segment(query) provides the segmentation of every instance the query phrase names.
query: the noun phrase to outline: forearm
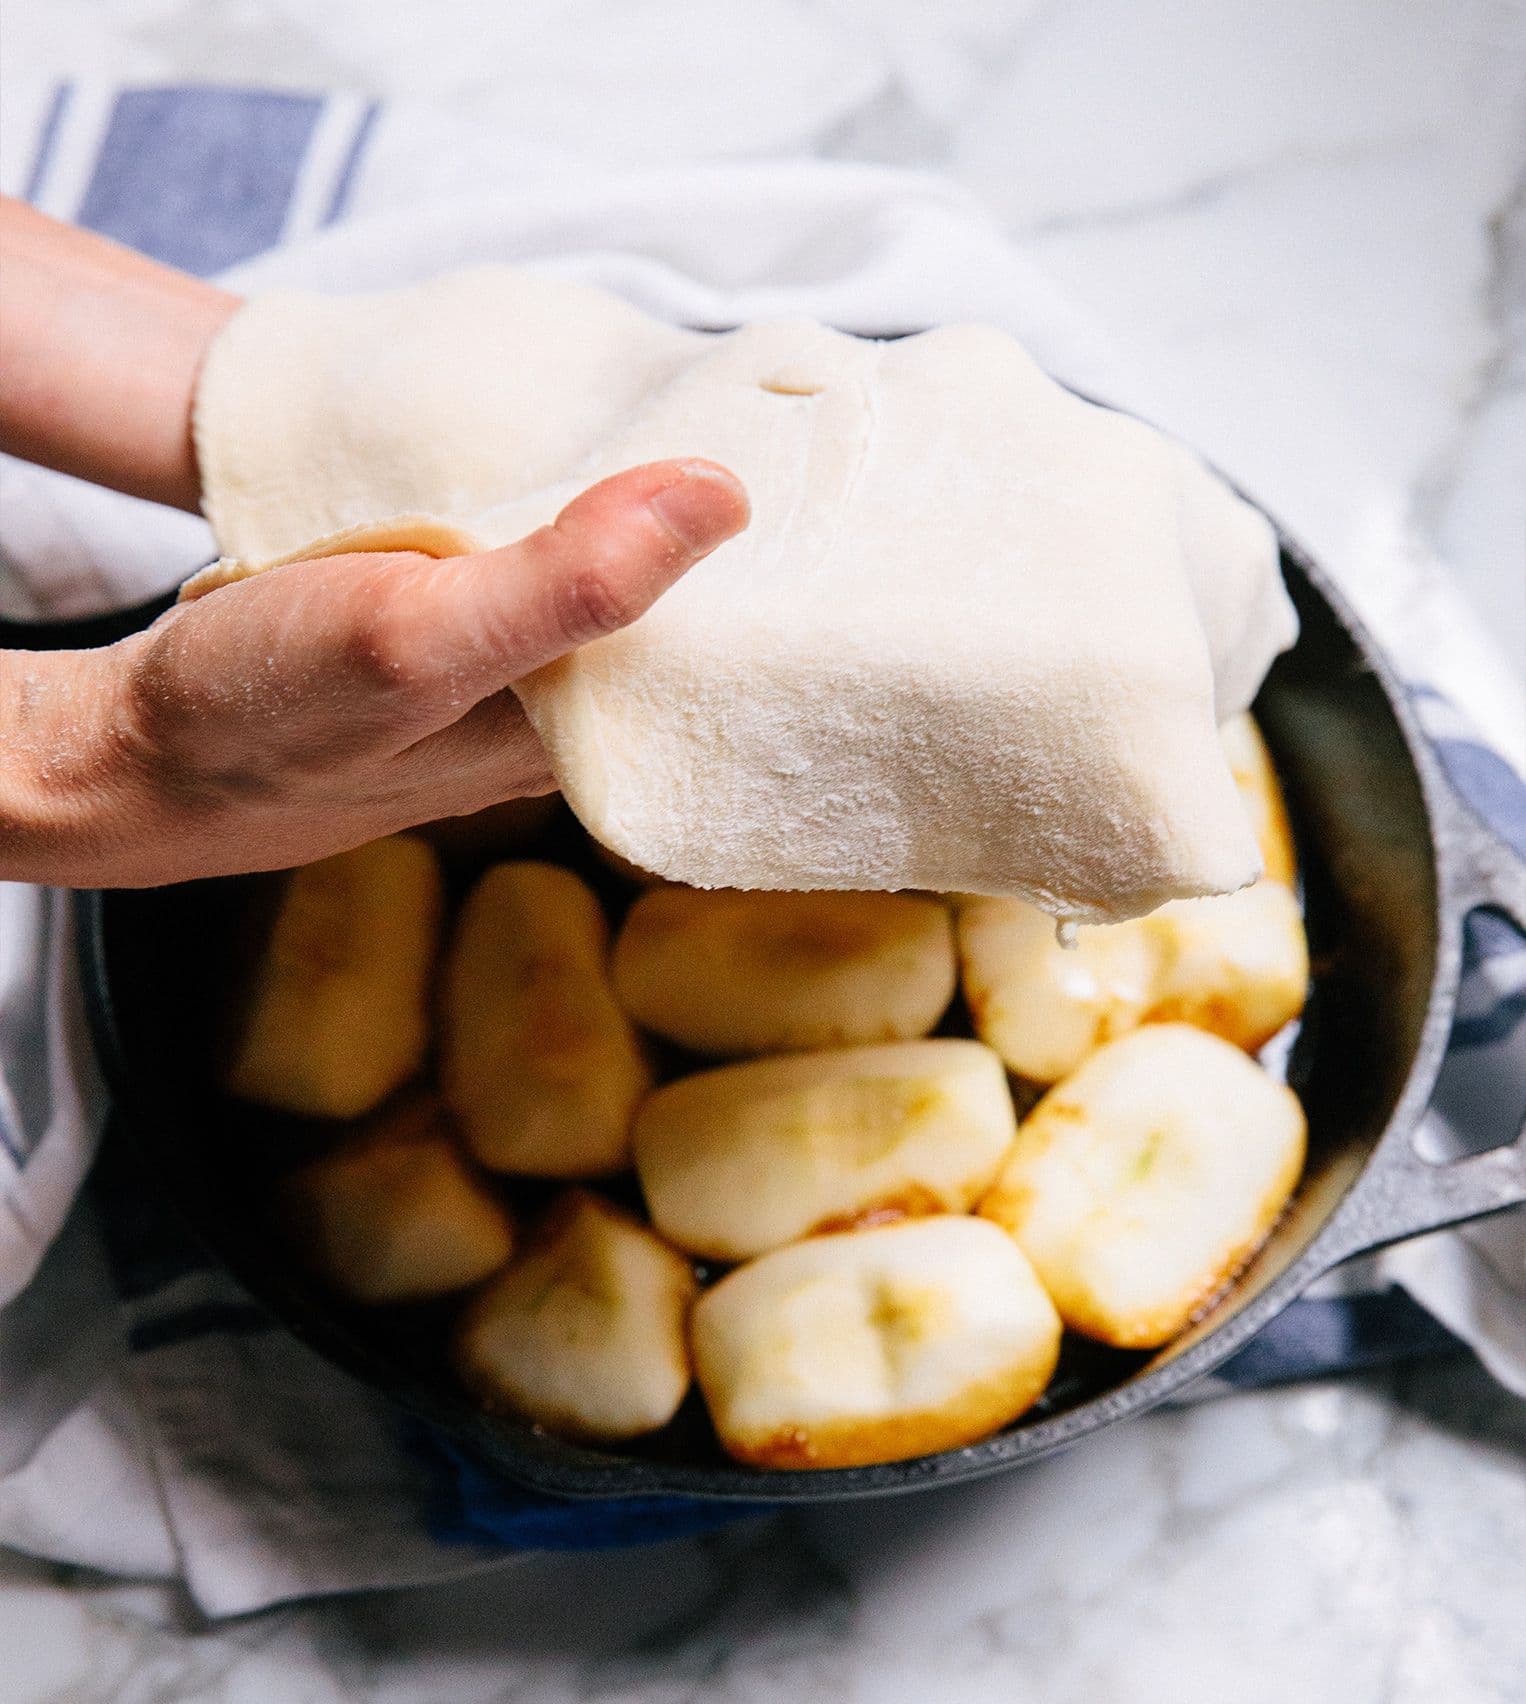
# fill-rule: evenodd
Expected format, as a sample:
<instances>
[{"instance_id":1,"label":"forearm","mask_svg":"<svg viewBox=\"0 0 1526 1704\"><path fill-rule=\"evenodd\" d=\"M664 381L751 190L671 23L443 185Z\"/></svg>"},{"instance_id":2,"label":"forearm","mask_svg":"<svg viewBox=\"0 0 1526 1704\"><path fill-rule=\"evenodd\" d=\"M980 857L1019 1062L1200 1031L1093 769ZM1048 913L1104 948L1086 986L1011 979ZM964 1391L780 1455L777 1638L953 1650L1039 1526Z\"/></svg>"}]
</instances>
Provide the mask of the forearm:
<instances>
[{"instance_id":1,"label":"forearm","mask_svg":"<svg viewBox=\"0 0 1526 1704\"><path fill-rule=\"evenodd\" d=\"M200 494L191 433L191 412L197 373L211 340L239 304L238 297L89 233L59 223L14 200L0 202L0 450L137 496L195 511Z\"/></svg>"}]
</instances>

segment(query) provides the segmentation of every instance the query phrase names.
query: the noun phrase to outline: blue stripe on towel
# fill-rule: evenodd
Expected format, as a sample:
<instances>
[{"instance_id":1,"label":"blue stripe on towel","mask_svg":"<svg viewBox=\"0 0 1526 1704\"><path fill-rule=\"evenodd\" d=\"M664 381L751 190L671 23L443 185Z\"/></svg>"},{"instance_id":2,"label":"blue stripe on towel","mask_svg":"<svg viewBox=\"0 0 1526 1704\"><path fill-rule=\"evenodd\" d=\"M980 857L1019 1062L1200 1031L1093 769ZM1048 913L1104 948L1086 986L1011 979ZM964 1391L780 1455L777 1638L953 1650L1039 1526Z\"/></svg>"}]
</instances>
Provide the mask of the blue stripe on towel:
<instances>
[{"instance_id":1,"label":"blue stripe on towel","mask_svg":"<svg viewBox=\"0 0 1526 1704\"><path fill-rule=\"evenodd\" d=\"M409 1420L403 1424L403 1442L430 1467L431 1502L427 1516L431 1535L442 1543L501 1544L518 1551L583 1551L634 1547L713 1530L739 1520L771 1513L775 1506L765 1502L707 1502L679 1496L642 1496L602 1499L561 1499L520 1488L439 1431Z\"/></svg>"},{"instance_id":2,"label":"blue stripe on towel","mask_svg":"<svg viewBox=\"0 0 1526 1704\"><path fill-rule=\"evenodd\" d=\"M72 84L63 81L55 86L40 128L32 164L22 198L31 204L36 202L46 181L53 151L73 94Z\"/></svg>"},{"instance_id":3,"label":"blue stripe on towel","mask_svg":"<svg viewBox=\"0 0 1526 1704\"><path fill-rule=\"evenodd\" d=\"M1481 906L1464 918L1461 985L1449 1045L1450 1050L1470 1052L1503 1044L1526 1017L1526 981L1518 968L1507 968L1507 962L1526 959L1526 937L1509 917Z\"/></svg>"},{"instance_id":4,"label":"blue stripe on towel","mask_svg":"<svg viewBox=\"0 0 1526 1704\"><path fill-rule=\"evenodd\" d=\"M1255 1388L1322 1377L1447 1352L1462 1352L1467 1347L1401 1289L1392 1288L1377 1292L1333 1298L1299 1298L1282 1311L1240 1351L1216 1371L1214 1378L1234 1388Z\"/></svg>"},{"instance_id":5,"label":"blue stripe on towel","mask_svg":"<svg viewBox=\"0 0 1526 1704\"><path fill-rule=\"evenodd\" d=\"M1522 952L1526 946L1520 930L1507 916L1480 906L1465 919L1462 959L1462 969L1465 976L1493 962Z\"/></svg>"},{"instance_id":6,"label":"blue stripe on towel","mask_svg":"<svg viewBox=\"0 0 1526 1704\"><path fill-rule=\"evenodd\" d=\"M218 88L127 89L118 95L92 176L77 215L78 222L167 263L201 275L214 273L270 249L280 240L296 181L324 103L317 97L267 91Z\"/></svg>"},{"instance_id":7,"label":"blue stripe on towel","mask_svg":"<svg viewBox=\"0 0 1526 1704\"><path fill-rule=\"evenodd\" d=\"M1498 1000L1476 1013L1460 1013L1454 1020L1450 1047L1470 1051L1499 1045L1509 1037L1526 1016L1526 989Z\"/></svg>"},{"instance_id":8,"label":"blue stripe on towel","mask_svg":"<svg viewBox=\"0 0 1526 1704\"><path fill-rule=\"evenodd\" d=\"M1491 749L1468 739L1434 738L1432 744L1452 784L1473 809L1501 835L1521 857L1526 858L1526 786L1506 761Z\"/></svg>"},{"instance_id":9,"label":"blue stripe on towel","mask_svg":"<svg viewBox=\"0 0 1526 1704\"><path fill-rule=\"evenodd\" d=\"M359 164L369 141L381 109L381 103L373 100L366 107L358 123L348 151L337 176L330 200L321 222L325 226L331 225L342 217L347 208Z\"/></svg>"}]
</instances>

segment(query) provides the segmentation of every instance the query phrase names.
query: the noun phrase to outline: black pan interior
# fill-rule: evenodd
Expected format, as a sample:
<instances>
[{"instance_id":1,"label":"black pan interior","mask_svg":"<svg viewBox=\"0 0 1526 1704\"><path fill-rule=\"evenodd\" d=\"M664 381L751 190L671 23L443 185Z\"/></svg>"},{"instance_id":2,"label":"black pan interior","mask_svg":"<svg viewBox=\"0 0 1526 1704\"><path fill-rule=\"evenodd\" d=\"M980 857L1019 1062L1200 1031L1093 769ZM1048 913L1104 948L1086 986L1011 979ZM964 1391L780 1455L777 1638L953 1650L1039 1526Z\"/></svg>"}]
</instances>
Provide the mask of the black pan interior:
<instances>
[{"instance_id":1,"label":"black pan interior","mask_svg":"<svg viewBox=\"0 0 1526 1704\"><path fill-rule=\"evenodd\" d=\"M1305 1282L1308 1246L1377 1143L1414 1063L1437 963L1436 873L1425 804L1391 681L1334 610L1306 561L1286 546L1283 568L1303 621L1299 644L1275 666L1256 706L1290 798L1304 872L1313 972L1311 998L1287 1068L1310 1116L1310 1164L1288 1215L1252 1267L1187 1338L1153 1357L1068 1342L1058 1377L1041 1404L1012 1428L983 1444L914 1462L824 1473L763 1474L732 1465L719 1452L697 1401L641 1449L594 1452L478 1412L457 1389L442 1361L440 1309L364 1310L346 1307L308 1279L265 1209L275 1177L321 1138L312 1128L232 1101L215 1086L219 1025L279 878L243 878L85 897L83 917L91 1014L125 1123L153 1177L198 1235L260 1302L313 1347L443 1429L509 1478L568 1494L648 1494L657 1490L772 1500L875 1494L989 1472L1059 1447L1219 1361ZM583 867L615 909L626 891L595 859ZM564 847L576 861L576 831L563 827Z\"/></svg>"}]
</instances>

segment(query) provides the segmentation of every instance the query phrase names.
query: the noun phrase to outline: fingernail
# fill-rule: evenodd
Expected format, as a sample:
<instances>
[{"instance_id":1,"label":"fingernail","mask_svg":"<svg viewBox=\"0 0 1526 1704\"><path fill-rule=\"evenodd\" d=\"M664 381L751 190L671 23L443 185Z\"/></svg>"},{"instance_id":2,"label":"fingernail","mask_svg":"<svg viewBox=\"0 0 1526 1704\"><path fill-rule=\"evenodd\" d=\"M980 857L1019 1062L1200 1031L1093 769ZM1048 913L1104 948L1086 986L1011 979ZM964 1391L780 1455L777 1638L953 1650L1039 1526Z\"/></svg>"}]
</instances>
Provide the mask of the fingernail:
<instances>
[{"instance_id":1,"label":"fingernail","mask_svg":"<svg viewBox=\"0 0 1526 1704\"><path fill-rule=\"evenodd\" d=\"M685 464L683 477L652 495L648 506L686 551L692 554L712 549L746 524L748 509L746 494L734 476L713 464L698 462Z\"/></svg>"}]
</instances>

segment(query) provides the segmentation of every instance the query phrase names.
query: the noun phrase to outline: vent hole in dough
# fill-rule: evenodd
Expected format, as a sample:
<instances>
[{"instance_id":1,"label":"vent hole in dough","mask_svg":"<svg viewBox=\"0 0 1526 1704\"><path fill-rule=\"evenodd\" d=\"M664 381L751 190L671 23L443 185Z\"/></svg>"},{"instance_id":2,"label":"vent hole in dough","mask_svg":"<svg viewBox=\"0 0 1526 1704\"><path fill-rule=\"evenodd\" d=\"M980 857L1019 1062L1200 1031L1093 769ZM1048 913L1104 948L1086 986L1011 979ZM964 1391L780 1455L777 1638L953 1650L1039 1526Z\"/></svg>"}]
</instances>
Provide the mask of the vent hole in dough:
<instances>
[{"instance_id":1,"label":"vent hole in dough","mask_svg":"<svg viewBox=\"0 0 1526 1704\"><path fill-rule=\"evenodd\" d=\"M805 379L780 376L760 381L760 388L772 394L788 396L812 396L820 393L824 387Z\"/></svg>"}]
</instances>

